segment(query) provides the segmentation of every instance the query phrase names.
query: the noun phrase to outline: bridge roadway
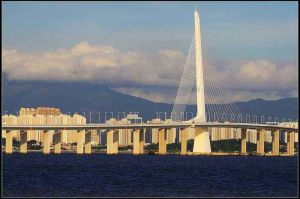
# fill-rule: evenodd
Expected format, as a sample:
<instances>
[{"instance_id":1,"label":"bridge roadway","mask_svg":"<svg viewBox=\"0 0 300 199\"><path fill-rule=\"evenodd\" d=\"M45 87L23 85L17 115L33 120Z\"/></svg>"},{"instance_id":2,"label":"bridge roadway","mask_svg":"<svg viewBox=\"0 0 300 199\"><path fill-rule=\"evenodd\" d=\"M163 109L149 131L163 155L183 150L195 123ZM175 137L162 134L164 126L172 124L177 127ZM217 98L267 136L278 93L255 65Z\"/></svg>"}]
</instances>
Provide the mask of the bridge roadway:
<instances>
[{"instance_id":1,"label":"bridge roadway","mask_svg":"<svg viewBox=\"0 0 300 199\"><path fill-rule=\"evenodd\" d=\"M255 124L249 123L223 123L211 122L203 123L181 122L172 122L170 123L130 123L132 124L124 123L109 124L105 123L95 124L73 125L3 125L1 130L86 130L109 129L134 129L157 128L186 128L193 127L191 128L212 127L219 128L223 127L228 128L260 129L267 130L278 130L298 132L298 128L294 127L283 126L277 125Z\"/></svg>"},{"instance_id":2,"label":"bridge roadway","mask_svg":"<svg viewBox=\"0 0 300 199\"><path fill-rule=\"evenodd\" d=\"M195 123L188 121L184 122L152 123L120 123L110 124L106 123L77 125L3 125L2 129L6 135L6 143L5 152L10 155L13 151L13 137L12 133L14 130L18 130L20 134L20 153L27 153L27 130L43 130L43 154L50 154L50 144L52 141L54 148L54 153L60 154L61 152L62 130L77 130L77 154L91 154L91 130L104 129L108 130L107 133L107 154L118 154L118 129L133 129L133 155L144 154L145 137L145 133L144 129L148 128L155 129L153 128L159 129L158 136L158 141L159 147L158 153L162 155L167 153L167 129L177 128L181 128L181 150L180 154L187 155L187 143L189 130L195 127L195 133L201 134L205 128L211 127L220 128L241 128L241 154L247 154L247 129L256 129L257 137L257 154L263 155L265 154L264 145L264 131L268 130L272 131L272 155L279 155L279 135L280 131L288 132L287 137L287 155L294 155L295 153L294 145L295 141L295 132L298 132L298 128L285 126L261 124L241 123L223 123L217 122ZM51 130L55 131L52 137L50 134Z\"/></svg>"}]
</instances>

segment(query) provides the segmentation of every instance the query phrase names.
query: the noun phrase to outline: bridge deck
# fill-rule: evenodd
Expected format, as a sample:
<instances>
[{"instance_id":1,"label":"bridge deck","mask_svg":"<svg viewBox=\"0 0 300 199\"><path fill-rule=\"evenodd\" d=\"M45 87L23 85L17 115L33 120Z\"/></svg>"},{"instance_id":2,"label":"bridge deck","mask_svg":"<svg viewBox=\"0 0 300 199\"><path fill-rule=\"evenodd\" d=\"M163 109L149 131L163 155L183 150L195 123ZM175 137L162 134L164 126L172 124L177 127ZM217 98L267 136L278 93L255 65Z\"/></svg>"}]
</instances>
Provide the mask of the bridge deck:
<instances>
[{"instance_id":1,"label":"bridge deck","mask_svg":"<svg viewBox=\"0 0 300 199\"><path fill-rule=\"evenodd\" d=\"M122 123L118 124L108 124L104 123L96 124L72 125L3 125L1 130L86 130L109 129L133 129L156 128L184 128L193 127L191 128L200 127L214 127L218 128L222 127L229 128L238 128L257 129L274 130L278 130L291 131L298 132L298 128L294 127L281 126L277 125L256 124L244 123L203 123L181 122L173 122L171 123L136 123L126 124Z\"/></svg>"}]
</instances>

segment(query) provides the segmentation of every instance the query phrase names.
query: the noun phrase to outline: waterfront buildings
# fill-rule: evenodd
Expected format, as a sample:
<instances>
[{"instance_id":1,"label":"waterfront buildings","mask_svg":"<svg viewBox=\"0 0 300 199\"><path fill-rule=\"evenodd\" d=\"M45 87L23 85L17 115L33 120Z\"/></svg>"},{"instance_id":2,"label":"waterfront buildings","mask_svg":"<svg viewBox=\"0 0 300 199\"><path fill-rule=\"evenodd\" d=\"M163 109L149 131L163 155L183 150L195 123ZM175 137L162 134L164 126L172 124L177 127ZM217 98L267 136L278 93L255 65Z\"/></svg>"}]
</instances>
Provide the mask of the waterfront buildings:
<instances>
[{"instance_id":1,"label":"waterfront buildings","mask_svg":"<svg viewBox=\"0 0 300 199\"><path fill-rule=\"evenodd\" d=\"M210 138L211 136L211 141L223 140L230 139L241 139L241 131L240 129L228 128L209 128ZM256 144L257 140L257 130L253 129L248 129L247 132L247 142L254 143ZM298 122L286 122L282 123L278 123L278 125L283 126L290 126L299 128L298 127ZM269 142L270 143L272 142L272 138L271 131L265 131L265 139L264 137L265 142ZM287 142L287 132L284 132L283 136L280 140L285 142L286 144ZM295 133L295 142L298 142L298 133Z\"/></svg>"},{"instance_id":2,"label":"waterfront buildings","mask_svg":"<svg viewBox=\"0 0 300 199\"><path fill-rule=\"evenodd\" d=\"M158 142L158 133L159 129L153 129L155 128L151 129L151 143L153 144L157 144ZM155 118L154 120L153 118L151 122L154 123L162 123L163 121L159 118Z\"/></svg>"},{"instance_id":3,"label":"waterfront buildings","mask_svg":"<svg viewBox=\"0 0 300 199\"><path fill-rule=\"evenodd\" d=\"M125 146L132 145L132 130L130 129L119 129L118 132L119 130L118 136L119 146ZM109 124L117 124L119 123L128 124L132 122L127 119L128 118L124 118L118 121L117 119L113 118L110 119L105 122ZM104 139L101 144L106 144L106 139Z\"/></svg>"},{"instance_id":4,"label":"waterfront buildings","mask_svg":"<svg viewBox=\"0 0 300 199\"><path fill-rule=\"evenodd\" d=\"M2 115L2 124L15 125L56 125L67 125L86 124L86 118L78 114L74 114L73 116L69 115L61 114L59 109L46 107L38 107L37 109L31 108L21 108L19 112L19 116L11 115ZM71 143L75 143L77 140L77 134L76 130L62 130L62 143L68 144ZM34 140L39 142L43 142L43 135L42 131L36 130L29 130L27 133L27 140ZM92 143L97 144L99 143L99 139L95 130L92 134ZM19 141L20 139L20 135L19 131L13 131L13 138ZM55 131L51 131L51 139ZM6 133L2 133L2 137L5 138Z\"/></svg>"},{"instance_id":5,"label":"waterfront buildings","mask_svg":"<svg viewBox=\"0 0 300 199\"><path fill-rule=\"evenodd\" d=\"M171 128L173 129L168 129L167 132L167 144L175 143L176 141L176 128ZM157 144L158 142L159 137L158 134L159 129L152 129L151 132L151 143L153 144ZM166 122L167 123L172 122L171 119L166 119L168 120L164 121L159 118L156 118L151 120L152 123L162 123Z\"/></svg>"},{"instance_id":6,"label":"waterfront buildings","mask_svg":"<svg viewBox=\"0 0 300 199\"><path fill-rule=\"evenodd\" d=\"M21 108L19 112L19 116L11 115L2 115L2 124L21 125L61 125L67 125L86 124L86 118L78 114L68 115L61 113L59 109L46 107L40 107L36 108ZM225 140L230 139L241 139L241 133L240 129L228 128L208 128L211 141ZM133 134L131 129L119 129L119 146L128 146L133 145ZM143 118L137 115L139 114L129 114L124 118L118 120L114 118L106 121L108 123L141 123ZM77 134L76 130L62 130L62 143L67 144L76 143L77 139ZM167 144L176 143L174 142L181 143L181 136L180 129L174 129L167 130ZM99 145L97 144L106 145L106 134L93 130L92 133L92 145ZM27 140L35 140L39 142L43 142L43 135L42 131L36 130L29 130L27 133ZM158 144L158 129L152 129L147 133L145 128L145 141L148 134L148 142L152 144ZM257 140L257 131L253 129L247 129L247 142L254 143L256 144ZM285 122L277 125L286 126L298 127L298 122ZM271 131L265 131L265 142L272 142ZM172 121L168 119L165 121L158 118L149 121L153 123L167 123ZM20 135L19 131L13 131L12 135L14 139L20 141ZM188 139L194 139L195 135L193 128L191 128L188 134ZM287 133L284 132L279 135L283 135L279 139L287 144ZM295 133L295 142L298 142L298 133ZM6 134L2 132L2 137L5 138ZM51 131L51 138L55 132Z\"/></svg>"},{"instance_id":7,"label":"waterfront buildings","mask_svg":"<svg viewBox=\"0 0 300 199\"><path fill-rule=\"evenodd\" d=\"M119 139L119 146L126 146L133 145L133 130L131 129L119 129L118 137ZM142 117L139 117L138 114L131 114L131 113L126 116L127 117L120 119L122 120L117 120L116 118L112 118L106 121L106 123L111 124L116 124L120 123L124 124L137 123L142 123ZM100 144L105 145L106 143L106 134L105 132L101 132L100 135L101 139ZM145 128L144 130L146 130ZM145 136L145 134L143 135ZM145 139L145 137L143 138Z\"/></svg>"}]
</instances>

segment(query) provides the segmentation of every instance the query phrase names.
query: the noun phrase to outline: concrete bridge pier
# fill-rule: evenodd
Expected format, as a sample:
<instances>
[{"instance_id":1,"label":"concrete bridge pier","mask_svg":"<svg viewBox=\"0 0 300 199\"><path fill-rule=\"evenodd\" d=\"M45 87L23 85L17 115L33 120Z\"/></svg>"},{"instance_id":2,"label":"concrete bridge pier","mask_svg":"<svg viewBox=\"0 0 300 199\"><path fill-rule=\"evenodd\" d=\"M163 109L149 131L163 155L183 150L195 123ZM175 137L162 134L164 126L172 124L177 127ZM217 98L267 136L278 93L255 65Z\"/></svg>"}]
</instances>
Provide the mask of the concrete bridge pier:
<instances>
[{"instance_id":1,"label":"concrete bridge pier","mask_svg":"<svg viewBox=\"0 0 300 199\"><path fill-rule=\"evenodd\" d=\"M57 154L61 154L61 145L62 135L61 131L57 130L59 131L55 131L53 137L54 153Z\"/></svg>"},{"instance_id":2,"label":"concrete bridge pier","mask_svg":"<svg viewBox=\"0 0 300 199\"><path fill-rule=\"evenodd\" d=\"M47 131L43 131L43 154L50 154L50 147L51 131L49 130Z\"/></svg>"},{"instance_id":3,"label":"concrete bridge pier","mask_svg":"<svg viewBox=\"0 0 300 199\"><path fill-rule=\"evenodd\" d=\"M8 154L12 154L13 152L13 140L12 136L13 137L12 135L13 131L6 131L6 138L5 153Z\"/></svg>"},{"instance_id":4,"label":"concrete bridge pier","mask_svg":"<svg viewBox=\"0 0 300 199\"><path fill-rule=\"evenodd\" d=\"M246 155L247 153L247 132L246 134L247 130L248 129L243 128L242 130L241 128L241 153L242 155Z\"/></svg>"},{"instance_id":5,"label":"concrete bridge pier","mask_svg":"<svg viewBox=\"0 0 300 199\"><path fill-rule=\"evenodd\" d=\"M264 155L265 151L264 150L264 129L259 129L257 133L258 133L257 140L257 154L262 155Z\"/></svg>"},{"instance_id":6,"label":"concrete bridge pier","mask_svg":"<svg viewBox=\"0 0 300 199\"><path fill-rule=\"evenodd\" d=\"M289 132L291 133L290 136L291 134L290 143L290 154L292 157L295 153L294 145L295 141L295 132Z\"/></svg>"},{"instance_id":7,"label":"concrete bridge pier","mask_svg":"<svg viewBox=\"0 0 300 199\"><path fill-rule=\"evenodd\" d=\"M189 128L182 128L181 130L180 128L181 138L181 150L180 154L182 155L186 155L187 153L187 144L188 136Z\"/></svg>"},{"instance_id":8,"label":"concrete bridge pier","mask_svg":"<svg viewBox=\"0 0 300 199\"><path fill-rule=\"evenodd\" d=\"M110 130L109 132L108 130L107 137L107 154L118 154L118 130Z\"/></svg>"},{"instance_id":9,"label":"concrete bridge pier","mask_svg":"<svg viewBox=\"0 0 300 199\"><path fill-rule=\"evenodd\" d=\"M138 155L139 153L139 142L140 136L139 138L140 131L139 129L135 129L133 132L133 153L134 155Z\"/></svg>"},{"instance_id":10,"label":"concrete bridge pier","mask_svg":"<svg viewBox=\"0 0 300 199\"><path fill-rule=\"evenodd\" d=\"M288 154L289 156L290 152L290 144L289 139L290 141L290 135L288 131L287 134L287 150L286 154Z\"/></svg>"},{"instance_id":11,"label":"concrete bridge pier","mask_svg":"<svg viewBox=\"0 0 300 199\"><path fill-rule=\"evenodd\" d=\"M84 150L83 152L84 148L84 144L85 134L85 130L78 130L77 133L77 154L83 154Z\"/></svg>"},{"instance_id":12,"label":"concrete bridge pier","mask_svg":"<svg viewBox=\"0 0 300 199\"><path fill-rule=\"evenodd\" d=\"M193 151L194 153L210 154L211 152L210 140L208 131L208 127L198 127L200 128L195 128L195 133L194 144Z\"/></svg>"},{"instance_id":13,"label":"concrete bridge pier","mask_svg":"<svg viewBox=\"0 0 300 199\"><path fill-rule=\"evenodd\" d=\"M288 132L287 135L287 154L291 156L292 156L295 154L294 150L295 152L294 147L295 137L295 133L293 132Z\"/></svg>"},{"instance_id":14,"label":"concrete bridge pier","mask_svg":"<svg viewBox=\"0 0 300 199\"><path fill-rule=\"evenodd\" d=\"M85 154L91 154L91 145L92 135L92 131L87 131L85 134L85 141L84 150Z\"/></svg>"},{"instance_id":15,"label":"concrete bridge pier","mask_svg":"<svg viewBox=\"0 0 300 199\"><path fill-rule=\"evenodd\" d=\"M272 154L275 155L279 155L279 130L275 130L274 132L274 130L270 133L272 133Z\"/></svg>"},{"instance_id":16,"label":"concrete bridge pier","mask_svg":"<svg viewBox=\"0 0 300 199\"><path fill-rule=\"evenodd\" d=\"M145 134L146 130L145 129L141 129L139 135L139 154L144 154L144 150L145 140Z\"/></svg>"},{"instance_id":17,"label":"concrete bridge pier","mask_svg":"<svg viewBox=\"0 0 300 199\"><path fill-rule=\"evenodd\" d=\"M158 137L159 139L159 155L163 155L167 153L167 129L159 129L159 133L158 131L159 135Z\"/></svg>"},{"instance_id":18,"label":"concrete bridge pier","mask_svg":"<svg viewBox=\"0 0 300 199\"><path fill-rule=\"evenodd\" d=\"M27 153L27 131L25 131L21 130L20 133L20 153L25 154Z\"/></svg>"},{"instance_id":19,"label":"concrete bridge pier","mask_svg":"<svg viewBox=\"0 0 300 199\"><path fill-rule=\"evenodd\" d=\"M135 129L133 132L133 154L135 155L144 154L145 135L145 133L144 129Z\"/></svg>"}]
</instances>

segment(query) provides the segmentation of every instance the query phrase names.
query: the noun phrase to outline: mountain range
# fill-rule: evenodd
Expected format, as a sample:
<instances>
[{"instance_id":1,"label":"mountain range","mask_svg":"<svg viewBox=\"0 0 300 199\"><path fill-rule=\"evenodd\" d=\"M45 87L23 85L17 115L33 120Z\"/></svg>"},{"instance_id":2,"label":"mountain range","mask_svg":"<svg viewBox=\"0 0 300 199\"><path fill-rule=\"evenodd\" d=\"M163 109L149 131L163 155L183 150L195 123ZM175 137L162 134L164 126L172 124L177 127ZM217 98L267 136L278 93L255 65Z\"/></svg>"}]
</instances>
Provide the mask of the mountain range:
<instances>
[{"instance_id":1,"label":"mountain range","mask_svg":"<svg viewBox=\"0 0 300 199\"><path fill-rule=\"evenodd\" d=\"M6 112L14 114L22 107L31 107L46 106L59 108L64 114L69 112L72 114L76 112L83 115L83 111L89 120L89 112L91 112L92 121L95 122L99 119L99 111L103 122L105 111L107 119L111 117L111 112L113 112L113 116L117 118L118 111L120 119L125 113L134 112L139 112L145 121L157 117L157 112L161 112L160 117L164 118L163 112L168 112L168 118L174 104L160 103L153 102L145 99L124 94L117 92L102 84L86 82L58 82L36 81L10 80L4 75L2 79L3 90L2 95L2 113ZM275 117L283 118L298 119L299 108L298 103L298 98L295 97L276 100L270 100L256 99L245 102L236 102L240 112L243 114L257 115L259 120L260 115ZM186 110L192 112L196 111L196 105L188 105Z\"/></svg>"}]
</instances>

